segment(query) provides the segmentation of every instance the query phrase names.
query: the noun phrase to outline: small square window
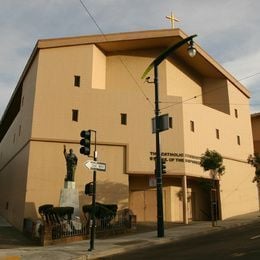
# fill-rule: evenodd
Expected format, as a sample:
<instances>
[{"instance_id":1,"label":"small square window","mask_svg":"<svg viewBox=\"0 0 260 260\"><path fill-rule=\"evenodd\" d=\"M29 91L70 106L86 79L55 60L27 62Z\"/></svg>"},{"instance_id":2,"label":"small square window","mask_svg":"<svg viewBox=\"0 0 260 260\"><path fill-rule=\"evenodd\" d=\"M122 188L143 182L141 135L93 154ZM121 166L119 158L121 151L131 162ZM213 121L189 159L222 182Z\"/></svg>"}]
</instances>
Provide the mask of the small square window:
<instances>
[{"instance_id":1,"label":"small square window","mask_svg":"<svg viewBox=\"0 0 260 260\"><path fill-rule=\"evenodd\" d=\"M193 132L195 132L195 128L194 121L190 121L190 130Z\"/></svg>"},{"instance_id":2,"label":"small square window","mask_svg":"<svg viewBox=\"0 0 260 260\"><path fill-rule=\"evenodd\" d=\"M79 75L75 75L74 78L74 86L79 87L80 87L80 76Z\"/></svg>"},{"instance_id":3,"label":"small square window","mask_svg":"<svg viewBox=\"0 0 260 260\"><path fill-rule=\"evenodd\" d=\"M220 139L220 136L219 129L216 129L216 138L219 139Z\"/></svg>"},{"instance_id":4,"label":"small square window","mask_svg":"<svg viewBox=\"0 0 260 260\"><path fill-rule=\"evenodd\" d=\"M74 110L73 108L72 113L72 121L76 121L77 123L78 119L78 110Z\"/></svg>"},{"instance_id":5,"label":"small square window","mask_svg":"<svg viewBox=\"0 0 260 260\"><path fill-rule=\"evenodd\" d=\"M238 110L236 109L234 109L235 117L238 118Z\"/></svg>"},{"instance_id":6,"label":"small square window","mask_svg":"<svg viewBox=\"0 0 260 260\"><path fill-rule=\"evenodd\" d=\"M123 125L127 125L127 114L123 113L121 113L121 124Z\"/></svg>"},{"instance_id":7,"label":"small square window","mask_svg":"<svg viewBox=\"0 0 260 260\"><path fill-rule=\"evenodd\" d=\"M241 136L237 136L237 144L240 145L241 144L240 137Z\"/></svg>"},{"instance_id":8,"label":"small square window","mask_svg":"<svg viewBox=\"0 0 260 260\"><path fill-rule=\"evenodd\" d=\"M169 128L173 128L173 121L172 117L169 117Z\"/></svg>"}]
</instances>

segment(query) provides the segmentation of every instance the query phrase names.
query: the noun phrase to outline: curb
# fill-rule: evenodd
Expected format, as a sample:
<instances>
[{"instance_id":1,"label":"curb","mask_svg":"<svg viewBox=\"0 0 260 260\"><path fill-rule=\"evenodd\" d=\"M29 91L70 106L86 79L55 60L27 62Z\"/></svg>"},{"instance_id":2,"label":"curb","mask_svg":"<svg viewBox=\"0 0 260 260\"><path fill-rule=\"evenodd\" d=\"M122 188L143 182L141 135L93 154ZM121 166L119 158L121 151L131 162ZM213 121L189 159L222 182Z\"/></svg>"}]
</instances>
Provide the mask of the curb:
<instances>
[{"instance_id":1,"label":"curb","mask_svg":"<svg viewBox=\"0 0 260 260\"><path fill-rule=\"evenodd\" d=\"M77 258L73 258L73 260L97 259L101 257L111 256L140 249L158 245L161 245L176 241L177 242L185 240L191 238L193 238L206 235L212 233L219 232L225 230L247 225L252 224L255 222L259 222L259 219L249 220L243 222L233 223L227 225L212 227L208 227L207 230L204 230L190 234L186 234L181 236L182 237L177 237L171 236L173 237L153 238L149 238L143 239L143 241L138 244L130 245L120 248L113 248L101 251L91 252L87 255L83 255Z\"/></svg>"}]
</instances>

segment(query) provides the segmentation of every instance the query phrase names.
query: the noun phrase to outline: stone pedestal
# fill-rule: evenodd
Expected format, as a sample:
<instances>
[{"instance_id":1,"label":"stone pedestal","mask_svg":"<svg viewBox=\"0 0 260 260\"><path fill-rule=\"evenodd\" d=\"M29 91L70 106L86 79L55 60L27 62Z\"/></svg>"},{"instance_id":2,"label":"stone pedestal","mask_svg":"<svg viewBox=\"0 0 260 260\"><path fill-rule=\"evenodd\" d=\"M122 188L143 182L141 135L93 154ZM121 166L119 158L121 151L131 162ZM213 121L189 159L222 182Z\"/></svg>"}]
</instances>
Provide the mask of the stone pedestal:
<instances>
[{"instance_id":1,"label":"stone pedestal","mask_svg":"<svg viewBox=\"0 0 260 260\"><path fill-rule=\"evenodd\" d=\"M75 182L71 181L65 181L64 184L64 189L76 189L76 187Z\"/></svg>"},{"instance_id":2,"label":"stone pedestal","mask_svg":"<svg viewBox=\"0 0 260 260\"><path fill-rule=\"evenodd\" d=\"M78 191L75 186L75 182L67 181L65 181L64 183L64 187L65 188L61 189L60 196L60 207L65 207L67 206L72 207L74 208L74 212L73 216L80 216L79 203L79 195Z\"/></svg>"}]
</instances>

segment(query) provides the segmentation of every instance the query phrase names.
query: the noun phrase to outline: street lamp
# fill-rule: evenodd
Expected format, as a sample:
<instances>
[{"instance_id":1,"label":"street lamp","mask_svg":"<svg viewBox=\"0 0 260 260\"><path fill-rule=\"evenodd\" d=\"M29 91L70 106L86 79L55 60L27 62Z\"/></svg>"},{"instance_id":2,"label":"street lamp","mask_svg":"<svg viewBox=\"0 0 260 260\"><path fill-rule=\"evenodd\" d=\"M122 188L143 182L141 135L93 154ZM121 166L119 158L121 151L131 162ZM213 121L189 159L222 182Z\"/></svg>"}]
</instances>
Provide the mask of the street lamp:
<instances>
[{"instance_id":1,"label":"street lamp","mask_svg":"<svg viewBox=\"0 0 260 260\"><path fill-rule=\"evenodd\" d=\"M162 181L162 166L161 162L160 139L160 132L163 131L160 127L160 122L159 117L160 113L159 104L158 76L158 67L163 60L167 58L170 54L179 48L186 43L190 44L187 50L190 57L194 57L196 54L196 50L193 45L193 38L198 35L192 35L180 41L167 49L161 54L150 64L142 75L142 79L145 79L148 73L154 68L154 75L155 95L155 124L156 146L156 150L155 173L156 177L157 197L157 237L164 237L164 227L163 204L163 194L162 190L163 186Z\"/></svg>"},{"instance_id":2,"label":"street lamp","mask_svg":"<svg viewBox=\"0 0 260 260\"><path fill-rule=\"evenodd\" d=\"M187 50L187 51L189 55L189 56L193 58L196 54L197 52L196 47L195 49L193 45L194 45L193 39L191 39L190 43L189 41L189 46Z\"/></svg>"}]
</instances>

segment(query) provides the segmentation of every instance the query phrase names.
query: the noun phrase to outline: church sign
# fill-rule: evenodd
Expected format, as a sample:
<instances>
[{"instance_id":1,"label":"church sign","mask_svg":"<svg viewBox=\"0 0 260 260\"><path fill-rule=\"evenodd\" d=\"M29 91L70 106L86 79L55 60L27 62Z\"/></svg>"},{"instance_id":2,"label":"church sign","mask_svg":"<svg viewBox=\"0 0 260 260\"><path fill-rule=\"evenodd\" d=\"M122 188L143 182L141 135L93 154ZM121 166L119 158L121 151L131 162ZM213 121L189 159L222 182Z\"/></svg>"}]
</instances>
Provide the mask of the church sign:
<instances>
[{"instance_id":1,"label":"church sign","mask_svg":"<svg viewBox=\"0 0 260 260\"><path fill-rule=\"evenodd\" d=\"M171 152L163 152L162 151L161 156L166 162L182 162L195 164L200 165L200 161L201 157L185 153ZM150 155L149 159L151 160L155 160L156 158L156 152L150 152Z\"/></svg>"}]
</instances>

